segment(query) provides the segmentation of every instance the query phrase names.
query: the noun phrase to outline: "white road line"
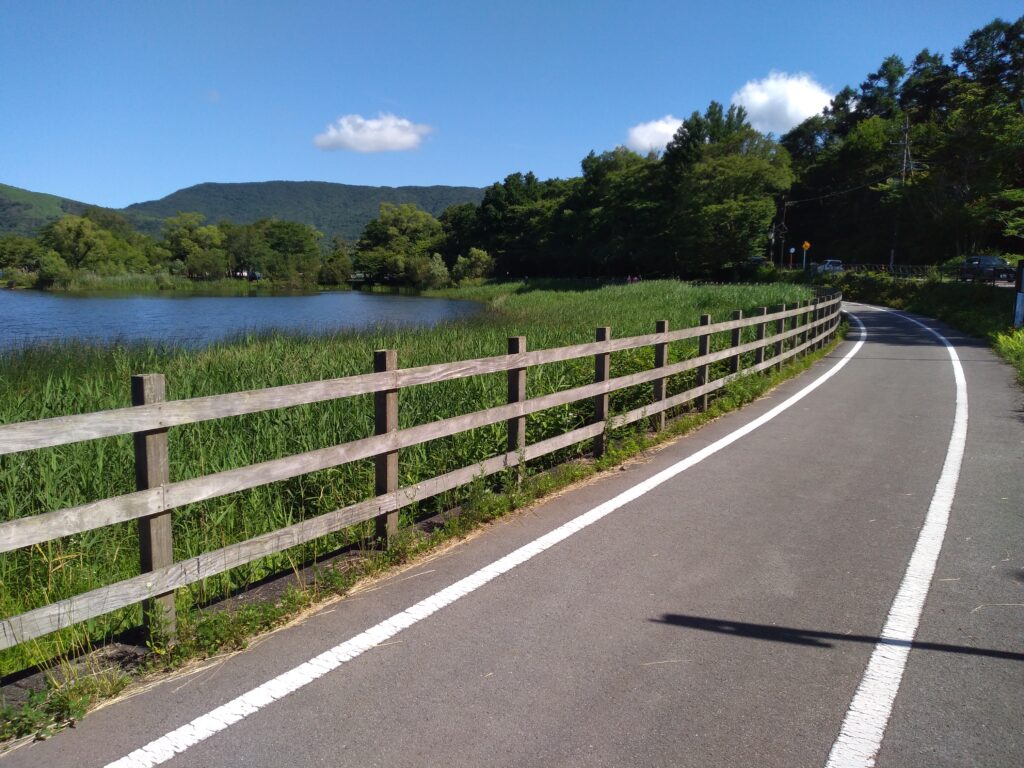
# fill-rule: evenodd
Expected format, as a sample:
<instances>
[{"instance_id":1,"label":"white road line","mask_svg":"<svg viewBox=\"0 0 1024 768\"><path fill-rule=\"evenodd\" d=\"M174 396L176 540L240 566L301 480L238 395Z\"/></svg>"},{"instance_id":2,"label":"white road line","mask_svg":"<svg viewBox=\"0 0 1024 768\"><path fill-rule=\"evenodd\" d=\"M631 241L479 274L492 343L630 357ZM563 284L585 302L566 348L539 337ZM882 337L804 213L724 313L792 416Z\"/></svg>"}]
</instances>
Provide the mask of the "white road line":
<instances>
[{"instance_id":1,"label":"white road line","mask_svg":"<svg viewBox=\"0 0 1024 768\"><path fill-rule=\"evenodd\" d=\"M936 337L947 349L953 367L956 386L956 401L953 428L940 478L936 487L923 525L902 582L882 631L829 756L826 768L867 768L874 766L906 665L942 545L955 493L965 449L968 419L968 403L965 375L954 346L940 334L926 325L901 313L893 313L923 328Z\"/></svg>"},{"instance_id":2,"label":"white road line","mask_svg":"<svg viewBox=\"0 0 1024 768\"><path fill-rule=\"evenodd\" d=\"M622 507L725 448L770 421L801 400L839 372L865 344L866 331L859 322L861 339L829 370L806 387L751 422L637 485L405 610L341 644L278 676L254 689L170 732L107 766L106 768L151 768L269 705L389 639L402 630L418 622Z\"/></svg>"}]
</instances>

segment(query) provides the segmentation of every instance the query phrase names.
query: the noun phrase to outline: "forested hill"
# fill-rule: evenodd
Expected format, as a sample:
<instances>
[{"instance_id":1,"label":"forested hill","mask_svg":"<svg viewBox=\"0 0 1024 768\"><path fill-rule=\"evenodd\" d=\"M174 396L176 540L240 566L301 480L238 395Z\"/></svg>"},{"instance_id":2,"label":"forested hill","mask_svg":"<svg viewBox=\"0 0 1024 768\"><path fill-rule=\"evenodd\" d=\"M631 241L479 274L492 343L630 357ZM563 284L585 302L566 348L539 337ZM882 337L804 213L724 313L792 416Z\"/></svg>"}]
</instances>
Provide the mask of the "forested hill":
<instances>
[{"instance_id":1,"label":"forested hill","mask_svg":"<svg viewBox=\"0 0 1024 768\"><path fill-rule=\"evenodd\" d=\"M0 236L9 235L35 236L42 227L67 215L82 215L88 208L97 207L86 203L45 193L35 192L0 183ZM128 218L131 224L142 231L158 232L160 228L160 221L150 219L142 213Z\"/></svg>"},{"instance_id":2,"label":"forested hill","mask_svg":"<svg viewBox=\"0 0 1024 768\"><path fill-rule=\"evenodd\" d=\"M133 204L120 211L134 228L153 236L160 236L163 220L182 212L199 212L211 223L227 220L242 225L266 218L300 222L314 227L328 237L339 235L353 241L358 238L366 223L376 216L381 202L412 203L436 216L450 205L468 203L479 204L484 194L480 188L441 186L372 187L321 182L274 181L253 183L205 183L177 191L159 200ZM0 235L35 235L43 226L68 214L80 215L91 206L87 203L0 184Z\"/></svg>"},{"instance_id":3,"label":"forested hill","mask_svg":"<svg viewBox=\"0 0 1024 768\"><path fill-rule=\"evenodd\" d=\"M380 203L412 203L436 216L452 205L467 203L479 204L483 196L483 189L470 187L433 186L375 187L311 181L273 181L246 183L204 183L175 192L159 200L129 205L124 212L129 215L138 214L164 219L183 211L202 213L210 223L228 220L238 224L251 223L263 218L272 218L303 223L311 226L328 236L340 235L349 240L357 239L366 224L378 214Z\"/></svg>"}]
</instances>

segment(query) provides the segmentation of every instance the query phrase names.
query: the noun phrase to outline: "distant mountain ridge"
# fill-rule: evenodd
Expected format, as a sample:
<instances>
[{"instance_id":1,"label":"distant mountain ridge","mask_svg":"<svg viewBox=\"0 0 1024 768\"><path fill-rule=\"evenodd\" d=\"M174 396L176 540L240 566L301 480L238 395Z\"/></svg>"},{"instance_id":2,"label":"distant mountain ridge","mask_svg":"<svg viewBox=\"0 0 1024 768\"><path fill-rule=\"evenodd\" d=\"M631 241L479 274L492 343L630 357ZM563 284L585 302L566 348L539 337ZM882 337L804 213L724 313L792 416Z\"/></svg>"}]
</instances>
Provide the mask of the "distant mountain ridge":
<instances>
[{"instance_id":1,"label":"distant mountain ridge","mask_svg":"<svg viewBox=\"0 0 1024 768\"><path fill-rule=\"evenodd\" d=\"M238 183L205 183L179 190L158 200L138 203L116 210L126 216L135 229L158 236L163 220L180 212L200 212L213 224L226 219L241 224L267 218L298 221L312 226L327 236L340 235L351 241L357 239L367 222L376 216L381 202L413 203L435 216L451 205L466 203L478 204L483 196L484 189L475 187L429 186L377 187L312 181L271 181ZM0 184L0 234L34 235L47 223L68 214L81 214L90 204Z\"/></svg>"}]
</instances>

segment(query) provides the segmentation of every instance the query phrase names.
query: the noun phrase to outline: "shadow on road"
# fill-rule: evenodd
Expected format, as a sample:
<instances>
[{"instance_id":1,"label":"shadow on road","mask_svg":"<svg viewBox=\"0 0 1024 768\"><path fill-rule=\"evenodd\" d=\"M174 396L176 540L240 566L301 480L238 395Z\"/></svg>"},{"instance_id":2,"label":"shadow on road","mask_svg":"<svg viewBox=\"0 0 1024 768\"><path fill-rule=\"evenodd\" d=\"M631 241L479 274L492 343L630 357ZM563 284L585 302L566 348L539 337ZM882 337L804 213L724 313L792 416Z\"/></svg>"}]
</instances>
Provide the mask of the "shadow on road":
<instances>
[{"instance_id":1,"label":"shadow on road","mask_svg":"<svg viewBox=\"0 0 1024 768\"><path fill-rule=\"evenodd\" d=\"M918 346L934 347L938 350L943 350L943 346L934 336L900 316L891 314L863 312L859 313L854 306L850 311L859 317L867 326L869 343L891 346L912 347ZM952 343L962 350L969 349L990 350L989 344L985 340L972 337L935 321L927 321L929 325L941 333ZM856 328L852 327L848 339L856 341L857 335Z\"/></svg>"},{"instance_id":2,"label":"shadow on road","mask_svg":"<svg viewBox=\"0 0 1024 768\"><path fill-rule=\"evenodd\" d=\"M835 645L828 641L865 643L909 647L918 650L927 650L979 656L1017 661L1024 661L1024 653L918 641L883 640L874 636L836 633L771 625L757 624L678 614L664 614L660 619L651 619L652 622L761 640L825 648L830 648Z\"/></svg>"}]
</instances>

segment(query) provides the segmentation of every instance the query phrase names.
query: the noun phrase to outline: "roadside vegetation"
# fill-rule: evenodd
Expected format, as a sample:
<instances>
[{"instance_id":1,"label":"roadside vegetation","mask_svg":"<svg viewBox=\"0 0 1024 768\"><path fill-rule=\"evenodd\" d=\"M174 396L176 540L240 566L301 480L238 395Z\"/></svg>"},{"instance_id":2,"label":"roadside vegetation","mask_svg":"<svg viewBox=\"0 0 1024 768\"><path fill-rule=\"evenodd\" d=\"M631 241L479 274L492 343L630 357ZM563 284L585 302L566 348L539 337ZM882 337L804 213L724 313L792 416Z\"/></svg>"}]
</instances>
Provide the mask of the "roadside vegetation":
<instances>
[{"instance_id":1,"label":"roadside vegetation","mask_svg":"<svg viewBox=\"0 0 1024 768\"><path fill-rule=\"evenodd\" d=\"M486 301L489 309L475 319L430 330L389 329L315 337L275 334L241 338L196 351L156 346L96 346L69 344L27 347L0 353L0 422L7 423L130 405L129 376L137 372L163 372L167 377L170 398L177 399L370 372L373 349L396 348L401 367L503 354L508 336L526 335L530 350L593 341L595 327L611 324L615 337L652 332L655 319L667 319L673 329L697 324L702 313L724 320L735 307L750 310L811 297L808 287L779 284L764 286L695 286L666 281L609 286L583 281L491 284L446 291L448 295ZM364 550L373 534L369 523L239 568L176 593L181 630L174 648L154 648L150 663L173 665L187 658L241 645L254 630L275 625L323 592L344 592L356 578L390 565L594 470L579 462L590 447L583 444L530 466L526 484L497 476L403 511L401 543L388 553L366 553L358 569L307 568L320 558L349 549ZM372 397L362 397L171 429L169 434L172 482L363 437L372 432ZM373 496L373 462L363 461L177 510L174 515L175 557L180 560ZM13 519L129 492L134 488L131 438L106 439L0 457L0 515ZM88 532L0 556L0 612L7 617L138 573L137 534L133 523ZM56 665L55 680L79 652L139 625L141 617L133 607L0 652L0 674ZM402 390L399 419L404 427L504 403L507 392L504 373ZM401 485L475 463L506 450L503 424L401 451ZM208 617L201 609L275 574L301 573L304 590L275 604ZM593 381L592 358L531 368L528 384L530 397ZM530 443L582 425L592 416L592 402L546 410L527 419ZM771 383L757 376L723 392L711 414L745 402ZM650 349L613 354L613 377L651 366ZM634 388L611 397L613 414L650 401L650 386ZM622 451L647 439L631 427L611 435ZM693 342L671 344L671 361L697 354ZM440 515L442 524L429 533L416 533L415 522ZM669 394L693 385L691 372L670 379ZM710 415L694 413L681 423L694 424Z\"/></svg>"}]
</instances>

